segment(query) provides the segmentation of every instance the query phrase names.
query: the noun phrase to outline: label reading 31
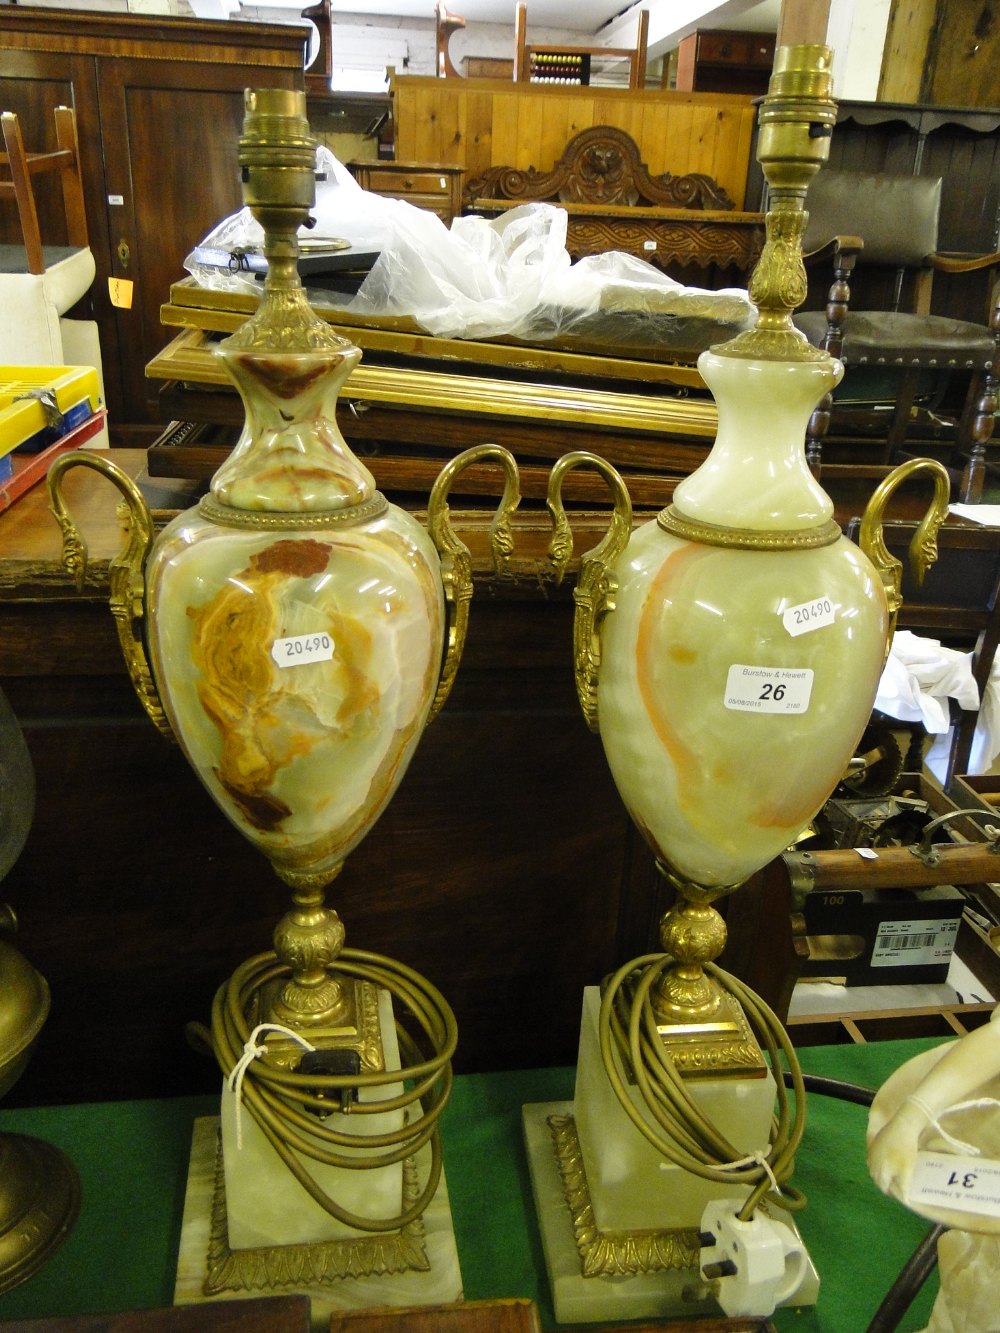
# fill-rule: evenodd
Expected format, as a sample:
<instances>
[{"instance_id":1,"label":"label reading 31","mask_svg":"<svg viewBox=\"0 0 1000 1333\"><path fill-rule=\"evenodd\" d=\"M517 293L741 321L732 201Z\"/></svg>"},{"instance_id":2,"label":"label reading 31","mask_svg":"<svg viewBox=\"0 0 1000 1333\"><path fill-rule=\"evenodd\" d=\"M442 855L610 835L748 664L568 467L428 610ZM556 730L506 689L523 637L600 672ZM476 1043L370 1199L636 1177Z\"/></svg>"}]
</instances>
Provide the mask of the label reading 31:
<instances>
[{"instance_id":1,"label":"label reading 31","mask_svg":"<svg viewBox=\"0 0 1000 1333\"><path fill-rule=\"evenodd\" d=\"M803 714L808 708L814 674L811 669L764 667L734 663L729 669L724 700L725 707L732 710L765 713Z\"/></svg>"},{"instance_id":2,"label":"label reading 31","mask_svg":"<svg viewBox=\"0 0 1000 1333\"><path fill-rule=\"evenodd\" d=\"M299 635L275 640L271 649L271 656L280 668L284 668L309 663L332 660L334 647L332 637L325 633Z\"/></svg>"},{"instance_id":3,"label":"label reading 31","mask_svg":"<svg viewBox=\"0 0 1000 1333\"><path fill-rule=\"evenodd\" d=\"M912 1177L905 1202L922 1203L980 1215L995 1217L1000 1215L1000 1162L994 1159L960 1156L921 1150L917 1154Z\"/></svg>"}]
</instances>

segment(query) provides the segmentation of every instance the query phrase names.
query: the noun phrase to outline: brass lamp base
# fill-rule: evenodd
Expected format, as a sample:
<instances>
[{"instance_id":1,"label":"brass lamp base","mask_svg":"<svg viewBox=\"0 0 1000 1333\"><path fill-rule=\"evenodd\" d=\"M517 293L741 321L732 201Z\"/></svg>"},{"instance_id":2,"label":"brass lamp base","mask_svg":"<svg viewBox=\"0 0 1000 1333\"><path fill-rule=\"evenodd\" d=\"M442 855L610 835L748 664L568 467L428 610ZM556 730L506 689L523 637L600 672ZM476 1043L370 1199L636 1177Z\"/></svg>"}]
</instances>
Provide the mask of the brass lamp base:
<instances>
[{"instance_id":1,"label":"brass lamp base","mask_svg":"<svg viewBox=\"0 0 1000 1333\"><path fill-rule=\"evenodd\" d=\"M727 893L736 885L714 890L687 883L662 864L658 867L676 888L677 899L660 923L660 940L664 953L640 984L643 1004L649 1004L658 1036L678 1072L688 1076L728 1074L763 1077L767 1069L764 1057L740 1003L704 968L722 952L726 941L726 924L710 899Z\"/></svg>"},{"instance_id":2,"label":"brass lamp base","mask_svg":"<svg viewBox=\"0 0 1000 1333\"><path fill-rule=\"evenodd\" d=\"M80 1202L80 1183L75 1168L60 1150L42 1140L14 1134L2 1134L0 1138L0 1294L31 1278L47 1261L70 1232L78 1214Z\"/></svg>"}]
</instances>

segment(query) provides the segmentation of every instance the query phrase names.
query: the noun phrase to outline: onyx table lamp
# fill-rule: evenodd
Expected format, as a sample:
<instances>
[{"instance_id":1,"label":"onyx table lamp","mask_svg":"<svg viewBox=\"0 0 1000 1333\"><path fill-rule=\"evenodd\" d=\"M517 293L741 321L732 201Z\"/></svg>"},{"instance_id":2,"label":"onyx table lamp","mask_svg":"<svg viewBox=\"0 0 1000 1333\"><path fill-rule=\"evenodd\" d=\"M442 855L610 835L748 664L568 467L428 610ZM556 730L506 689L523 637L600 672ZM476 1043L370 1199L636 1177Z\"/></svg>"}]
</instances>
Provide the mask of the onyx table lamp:
<instances>
[{"instance_id":1,"label":"onyx table lamp","mask_svg":"<svg viewBox=\"0 0 1000 1333\"><path fill-rule=\"evenodd\" d=\"M808 184L826 158L834 121L828 48L781 47L761 110L758 155L770 189L765 248L750 283L757 327L703 353L698 366L718 405L718 434L706 462L676 487L672 505L636 529L622 476L594 454L567 454L551 473L552 559L563 570L573 546L561 495L563 478L576 466L597 468L615 498L611 527L598 547L583 556L575 596L574 666L582 711L600 737L621 798L674 890L675 904L660 925L662 951L632 961L585 994L575 1095L571 1105L525 1107L525 1129L557 1316L562 1323L691 1314L769 1315L778 1304L815 1302L819 1280L793 1219L804 1201L790 1182L803 1131L802 1083L787 1035L765 1003L714 963L725 942L725 924L714 904L794 842L842 777L870 715L899 600L899 567L885 552L879 518L892 491L913 472L932 472L936 498L919 534L920 560L933 559L935 534L947 511L948 479L941 465L917 459L883 482L866 515L861 550L844 536L805 461L805 428L817 401L838 381L842 368L793 329L790 313L806 294L801 249ZM791 1070L792 1093L786 1091L781 1066Z\"/></svg>"},{"instance_id":2,"label":"onyx table lamp","mask_svg":"<svg viewBox=\"0 0 1000 1333\"><path fill-rule=\"evenodd\" d=\"M484 444L444 466L428 502L428 529L383 497L336 427L337 394L361 353L313 313L297 273L298 236L314 202L315 151L300 93L249 90L239 154L246 202L264 229L268 270L259 309L218 351L245 404L246 428L199 504L173 519L159 535L135 485L97 454L64 455L48 475L69 565L79 570L85 554L61 496L61 478L70 466L96 467L118 485L130 506L130 544L112 570L112 607L137 693L156 725L173 737L224 814L266 856L291 893L291 908L276 926L272 949L246 961L217 992L210 1040L224 1078L217 1176L196 1208L192 1173L177 1295L180 1301L294 1289L311 1293L315 1320L351 1306L436 1304L459 1298L461 1285L441 1160L439 1120L449 1096L457 1026L447 1001L427 979L396 960L346 946L344 927L324 896L351 851L367 836L398 786L426 725L448 695L462 652L472 589L470 552L453 535L447 499L455 475L472 460L498 463L505 491L493 530L493 553L501 572L510 554L509 516L517 502L517 469L507 451ZM210 1178L216 1172L214 1128L198 1159ZM220 877L219 893L237 892Z\"/></svg>"}]
</instances>

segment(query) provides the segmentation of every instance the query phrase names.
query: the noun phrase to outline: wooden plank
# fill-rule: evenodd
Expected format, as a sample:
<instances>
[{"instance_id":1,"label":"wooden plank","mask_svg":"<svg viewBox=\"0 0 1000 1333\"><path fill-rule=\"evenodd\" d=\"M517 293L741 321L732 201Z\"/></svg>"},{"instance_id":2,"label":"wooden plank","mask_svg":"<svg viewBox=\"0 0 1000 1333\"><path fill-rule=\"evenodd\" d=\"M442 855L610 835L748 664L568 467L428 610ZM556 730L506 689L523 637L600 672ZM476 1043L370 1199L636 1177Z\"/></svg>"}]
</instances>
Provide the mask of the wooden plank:
<instances>
[{"instance_id":1,"label":"wooden plank","mask_svg":"<svg viewBox=\"0 0 1000 1333\"><path fill-rule=\"evenodd\" d=\"M562 156L566 143L582 130L596 124L594 95L585 89L578 94L570 90L553 103L552 110L558 109L558 114L552 117L546 111L547 138L551 144L551 155L549 159L553 164Z\"/></svg>"},{"instance_id":2,"label":"wooden plank","mask_svg":"<svg viewBox=\"0 0 1000 1333\"><path fill-rule=\"evenodd\" d=\"M788 870L793 887L800 880L811 891L848 891L866 889L930 887L942 883L958 885L991 882L1000 876L1000 855L983 842L936 846L937 859L932 865L915 857L907 847L879 847L876 860L860 858L855 850L825 850L813 853L788 852L781 858Z\"/></svg>"},{"instance_id":3,"label":"wooden plank","mask_svg":"<svg viewBox=\"0 0 1000 1333\"><path fill-rule=\"evenodd\" d=\"M513 164L518 150L517 139L517 97L509 91L502 93L492 92L483 96L490 96L491 106L491 156L482 168L495 164Z\"/></svg>"},{"instance_id":4,"label":"wooden plank","mask_svg":"<svg viewBox=\"0 0 1000 1333\"><path fill-rule=\"evenodd\" d=\"M466 116L465 159L466 179L479 175L486 170L492 160L493 142L492 96L483 92L471 89L466 98Z\"/></svg>"},{"instance_id":5,"label":"wooden plank","mask_svg":"<svg viewBox=\"0 0 1000 1333\"><path fill-rule=\"evenodd\" d=\"M465 140L464 129L466 117L466 98L455 86L456 80L441 80L447 85L440 96L437 117L437 134L438 156L429 160L436 163L463 166L465 161Z\"/></svg>"},{"instance_id":6,"label":"wooden plank","mask_svg":"<svg viewBox=\"0 0 1000 1333\"><path fill-rule=\"evenodd\" d=\"M543 134L547 127L547 122L558 114L558 104L554 98L547 98L540 101L533 97L517 96L515 104L517 150L511 164L526 169L532 167L543 169L543 153L544 145Z\"/></svg>"},{"instance_id":7,"label":"wooden plank","mask_svg":"<svg viewBox=\"0 0 1000 1333\"><path fill-rule=\"evenodd\" d=\"M11 1321L4 1324L7 1333L310 1333L309 1302L307 1296L293 1295L216 1302L160 1309Z\"/></svg>"},{"instance_id":8,"label":"wooden plank","mask_svg":"<svg viewBox=\"0 0 1000 1333\"><path fill-rule=\"evenodd\" d=\"M398 159L462 164L469 174L478 174L493 164L545 170L560 157L569 137L593 125L609 125L624 130L637 142L643 160L652 173L700 171L714 177L740 207L744 196L755 111L752 98L734 95L658 93L611 89L554 88L480 80L434 80L407 76L393 81Z\"/></svg>"},{"instance_id":9,"label":"wooden plank","mask_svg":"<svg viewBox=\"0 0 1000 1333\"><path fill-rule=\"evenodd\" d=\"M921 88L931 35L935 23L938 5L936 0L893 0L883 52L883 58L877 100L889 102L914 103L921 101ZM959 104L967 104L964 96L957 99Z\"/></svg>"},{"instance_id":10,"label":"wooden plank","mask_svg":"<svg viewBox=\"0 0 1000 1333\"><path fill-rule=\"evenodd\" d=\"M936 21L930 35L925 66L920 87L920 101L936 106L951 105L993 108L997 105L997 64L1000 59L1000 32L996 3L980 5L944 4L938 0Z\"/></svg>"},{"instance_id":11,"label":"wooden plank","mask_svg":"<svg viewBox=\"0 0 1000 1333\"><path fill-rule=\"evenodd\" d=\"M827 30L831 0L782 0L776 37L776 46L799 44L826 44Z\"/></svg>"}]
</instances>

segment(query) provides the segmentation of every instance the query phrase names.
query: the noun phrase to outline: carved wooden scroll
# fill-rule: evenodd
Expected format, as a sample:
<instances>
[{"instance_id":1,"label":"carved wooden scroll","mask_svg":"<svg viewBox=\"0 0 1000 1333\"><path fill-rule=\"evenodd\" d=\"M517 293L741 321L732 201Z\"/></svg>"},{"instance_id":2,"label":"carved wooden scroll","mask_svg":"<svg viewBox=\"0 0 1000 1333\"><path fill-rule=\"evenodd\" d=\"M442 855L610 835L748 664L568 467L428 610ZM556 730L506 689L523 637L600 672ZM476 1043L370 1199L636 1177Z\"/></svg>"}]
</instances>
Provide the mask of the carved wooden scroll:
<instances>
[{"instance_id":1,"label":"carved wooden scroll","mask_svg":"<svg viewBox=\"0 0 1000 1333\"><path fill-rule=\"evenodd\" d=\"M646 205L677 209L732 210L734 203L712 177L701 173L651 175L640 157L638 146L626 132L609 126L595 126L582 131L569 141L560 159L549 172L505 166L492 167L465 185L464 206L473 208L479 199L499 199L616 206Z\"/></svg>"}]
</instances>

